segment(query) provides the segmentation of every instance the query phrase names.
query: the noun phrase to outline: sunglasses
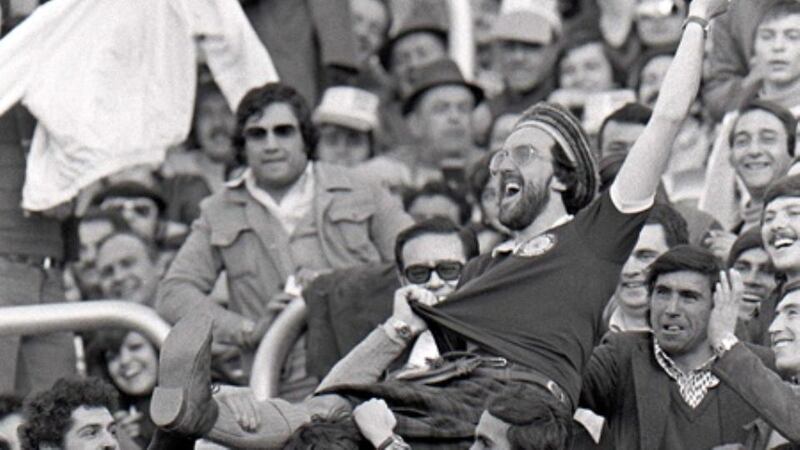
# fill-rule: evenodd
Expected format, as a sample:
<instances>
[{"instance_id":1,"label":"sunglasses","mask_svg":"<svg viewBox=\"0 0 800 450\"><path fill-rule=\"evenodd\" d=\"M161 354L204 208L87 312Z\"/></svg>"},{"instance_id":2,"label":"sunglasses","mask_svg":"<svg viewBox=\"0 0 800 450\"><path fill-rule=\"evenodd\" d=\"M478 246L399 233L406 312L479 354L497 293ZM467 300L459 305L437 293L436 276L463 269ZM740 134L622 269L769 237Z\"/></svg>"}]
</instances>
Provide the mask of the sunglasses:
<instances>
[{"instance_id":1,"label":"sunglasses","mask_svg":"<svg viewBox=\"0 0 800 450\"><path fill-rule=\"evenodd\" d=\"M441 261L434 266L420 265L412 265L405 268L404 273L405 278L411 283L416 284L422 284L429 281L434 270L442 280L449 281L453 281L458 280L464 267L463 263L455 261Z\"/></svg>"},{"instance_id":2,"label":"sunglasses","mask_svg":"<svg viewBox=\"0 0 800 450\"><path fill-rule=\"evenodd\" d=\"M490 161L489 166L489 170L492 175L499 173L500 166L508 159L518 167L523 167L529 163L534 159L539 159L547 161L552 161L552 157L544 154L537 149L530 145L521 145L508 149L504 149L495 154Z\"/></svg>"},{"instance_id":3,"label":"sunglasses","mask_svg":"<svg viewBox=\"0 0 800 450\"><path fill-rule=\"evenodd\" d=\"M258 126L253 126L244 129L242 133L245 139L256 140L264 140L268 135L270 130L266 128ZM282 138L292 136L297 130L296 126L289 124L275 126L272 130L273 134L277 137Z\"/></svg>"},{"instance_id":4,"label":"sunglasses","mask_svg":"<svg viewBox=\"0 0 800 450\"><path fill-rule=\"evenodd\" d=\"M105 200L101 205L101 209L107 211L112 211L121 215L127 211L131 211L136 215L143 218L149 218L156 214L156 207L147 200L121 199Z\"/></svg>"}]
</instances>

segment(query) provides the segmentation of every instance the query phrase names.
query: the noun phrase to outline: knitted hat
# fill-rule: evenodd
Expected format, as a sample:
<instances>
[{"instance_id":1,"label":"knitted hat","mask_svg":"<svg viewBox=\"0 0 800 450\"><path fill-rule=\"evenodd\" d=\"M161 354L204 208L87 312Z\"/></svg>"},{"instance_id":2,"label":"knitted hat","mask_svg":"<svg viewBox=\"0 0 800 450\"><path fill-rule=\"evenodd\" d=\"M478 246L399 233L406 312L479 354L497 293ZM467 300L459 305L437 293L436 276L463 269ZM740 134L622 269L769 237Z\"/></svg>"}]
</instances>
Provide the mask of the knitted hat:
<instances>
[{"instance_id":1,"label":"knitted hat","mask_svg":"<svg viewBox=\"0 0 800 450\"><path fill-rule=\"evenodd\" d=\"M564 151L574 172L576 181L575 186L564 194L564 203L570 213L576 212L590 203L594 198L597 192L599 181L596 162L585 132L577 118L565 108L556 104L540 102L526 110L515 126L515 130L523 128L535 128L544 132L554 139Z\"/></svg>"}]
</instances>

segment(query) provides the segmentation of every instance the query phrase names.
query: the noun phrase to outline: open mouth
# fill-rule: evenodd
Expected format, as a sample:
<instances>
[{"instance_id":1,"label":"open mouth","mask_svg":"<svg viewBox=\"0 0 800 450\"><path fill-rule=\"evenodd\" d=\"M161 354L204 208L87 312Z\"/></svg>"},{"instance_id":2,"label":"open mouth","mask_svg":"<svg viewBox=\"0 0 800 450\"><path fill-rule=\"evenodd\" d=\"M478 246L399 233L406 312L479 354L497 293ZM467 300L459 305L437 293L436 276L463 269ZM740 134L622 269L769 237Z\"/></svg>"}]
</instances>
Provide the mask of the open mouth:
<instances>
[{"instance_id":1,"label":"open mouth","mask_svg":"<svg viewBox=\"0 0 800 450\"><path fill-rule=\"evenodd\" d=\"M643 288L645 287L645 283L641 281L625 281L621 283L621 286L628 289L638 289Z\"/></svg>"},{"instance_id":2,"label":"open mouth","mask_svg":"<svg viewBox=\"0 0 800 450\"><path fill-rule=\"evenodd\" d=\"M790 338L781 338L777 339L774 339L772 345L773 349L776 350L786 347L790 345L794 342L794 340Z\"/></svg>"},{"instance_id":3,"label":"open mouth","mask_svg":"<svg viewBox=\"0 0 800 450\"><path fill-rule=\"evenodd\" d=\"M665 332L669 334L675 334L680 333L684 331L684 327L681 326L677 324L663 324L661 328L663 332Z\"/></svg>"},{"instance_id":4,"label":"open mouth","mask_svg":"<svg viewBox=\"0 0 800 450\"><path fill-rule=\"evenodd\" d=\"M771 165L769 162L759 161L751 161L744 164L743 163L743 167L747 170L751 170L754 171L759 170L763 170L767 169L771 167Z\"/></svg>"},{"instance_id":5,"label":"open mouth","mask_svg":"<svg viewBox=\"0 0 800 450\"><path fill-rule=\"evenodd\" d=\"M796 242L796 239L791 237L785 236L777 236L773 238L772 243L773 247L777 249L782 249L790 247Z\"/></svg>"},{"instance_id":6,"label":"open mouth","mask_svg":"<svg viewBox=\"0 0 800 450\"><path fill-rule=\"evenodd\" d=\"M508 199L517 196L521 192L522 188L522 180L518 177L514 175L507 175L502 177L501 184L501 189L503 200Z\"/></svg>"}]
</instances>

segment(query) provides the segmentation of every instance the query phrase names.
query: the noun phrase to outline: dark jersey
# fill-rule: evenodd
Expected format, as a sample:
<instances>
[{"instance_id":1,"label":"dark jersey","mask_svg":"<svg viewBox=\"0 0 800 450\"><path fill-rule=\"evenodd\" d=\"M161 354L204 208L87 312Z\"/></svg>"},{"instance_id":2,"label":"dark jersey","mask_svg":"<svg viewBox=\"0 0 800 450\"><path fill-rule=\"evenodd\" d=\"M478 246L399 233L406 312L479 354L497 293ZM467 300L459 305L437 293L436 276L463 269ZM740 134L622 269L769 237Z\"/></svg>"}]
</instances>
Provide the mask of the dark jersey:
<instances>
[{"instance_id":1,"label":"dark jersey","mask_svg":"<svg viewBox=\"0 0 800 450\"><path fill-rule=\"evenodd\" d=\"M415 304L414 310L427 321L436 338L441 351L463 350L467 340L476 344L483 350L539 371L561 385L576 405L581 385L581 373L597 342L603 309L616 288L621 268L632 250L647 216L647 211L633 214L622 214L615 206L606 192L577 214L574 219L535 238L514 254L493 256L483 255L468 265L459 288L445 302L433 307Z\"/></svg>"}]
</instances>

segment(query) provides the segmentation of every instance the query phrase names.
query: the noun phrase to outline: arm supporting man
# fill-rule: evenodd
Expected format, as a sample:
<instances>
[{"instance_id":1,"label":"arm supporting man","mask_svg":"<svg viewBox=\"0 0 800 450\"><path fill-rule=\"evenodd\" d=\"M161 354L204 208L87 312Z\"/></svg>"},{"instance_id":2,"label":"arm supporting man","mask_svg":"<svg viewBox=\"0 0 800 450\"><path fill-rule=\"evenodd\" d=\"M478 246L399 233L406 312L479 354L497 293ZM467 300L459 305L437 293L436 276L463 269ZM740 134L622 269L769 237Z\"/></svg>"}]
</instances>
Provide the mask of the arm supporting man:
<instances>
[{"instance_id":1,"label":"arm supporting man","mask_svg":"<svg viewBox=\"0 0 800 450\"><path fill-rule=\"evenodd\" d=\"M774 371L770 370L758 356L743 343L737 343L716 362L713 368L714 373L758 412L761 417L787 439L793 442L800 442L800 386L794 386L782 380Z\"/></svg>"},{"instance_id":2,"label":"arm supporting man","mask_svg":"<svg viewBox=\"0 0 800 450\"><path fill-rule=\"evenodd\" d=\"M689 17L700 19L687 22L678 49L661 85L661 92L655 104L652 116L643 133L632 147L611 188L611 196L616 206L623 212L636 212L647 208L651 204L662 175L666 169L672 146L684 120L698 93L702 72L705 30L701 23L710 21L713 17L724 12L727 7L727 0L695 0L690 6Z\"/></svg>"},{"instance_id":3,"label":"arm supporting man","mask_svg":"<svg viewBox=\"0 0 800 450\"><path fill-rule=\"evenodd\" d=\"M425 322L413 313L408 303L409 298L428 303L436 301L431 292L418 286L411 285L399 289L395 292L392 316L369 335L362 341L331 369L330 373L323 379L316 392L320 392L339 384L357 384L377 382L392 362L396 360L421 332L428 328Z\"/></svg>"}]
</instances>

